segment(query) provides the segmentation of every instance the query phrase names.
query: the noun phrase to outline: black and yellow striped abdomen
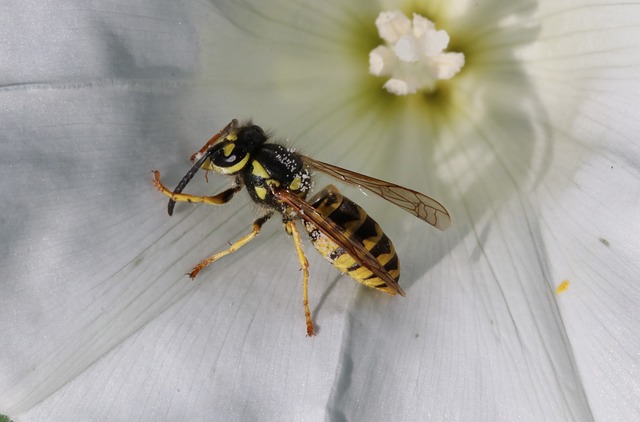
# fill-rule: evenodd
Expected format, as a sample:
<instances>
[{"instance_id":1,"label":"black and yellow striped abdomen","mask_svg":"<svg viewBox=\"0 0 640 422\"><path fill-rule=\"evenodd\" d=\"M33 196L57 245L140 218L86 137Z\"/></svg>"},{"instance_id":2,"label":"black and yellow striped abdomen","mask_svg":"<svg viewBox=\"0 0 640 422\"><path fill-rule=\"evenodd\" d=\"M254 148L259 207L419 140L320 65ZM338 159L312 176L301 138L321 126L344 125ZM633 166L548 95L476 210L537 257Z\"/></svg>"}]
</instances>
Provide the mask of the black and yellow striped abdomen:
<instances>
[{"instance_id":1,"label":"black and yellow striped abdomen","mask_svg":"<svg viewBox=\"0 0 640 422\"><path fill-rule=\"evenodd\" d=\"M352 201L345 197L333 186L329 185L311 199L310 203L323 217L332 221L343 230L343 234L363 245L385 269L394 280L398 281L400 273L398 258L391 240L386 236L379 225L367 214L365 210ZM395 295L396 291L391 288L381 279L366 268L361 266L347 251L328 238L311 223L304 220L304 224L314 246L319 252L324 257L343 273L347 274L357 281L367 286Z\"/></svg>"}]
</instances>

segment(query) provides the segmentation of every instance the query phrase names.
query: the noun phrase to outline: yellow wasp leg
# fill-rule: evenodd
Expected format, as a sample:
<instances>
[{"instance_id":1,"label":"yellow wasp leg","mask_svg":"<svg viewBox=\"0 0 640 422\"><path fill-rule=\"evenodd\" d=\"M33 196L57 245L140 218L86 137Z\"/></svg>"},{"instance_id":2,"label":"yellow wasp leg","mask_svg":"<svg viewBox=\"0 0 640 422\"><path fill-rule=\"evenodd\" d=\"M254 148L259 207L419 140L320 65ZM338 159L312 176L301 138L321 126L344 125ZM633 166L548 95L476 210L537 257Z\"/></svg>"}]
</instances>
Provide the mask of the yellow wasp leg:
<instances>
[{"instance_id":1,"label":"yellow wasp leg","mask_svg":"<svg viewBox=\"0 0 640 422\"><path fill-rule=\"evenodd\" d=\"M219 252L205 259L195 266L192 271L188 274L191 279L194 279L201 270L219 259L227 255L236 251L256 237L260 232L262 225L271 217L272 213L269 213L255 221L252 226L252 232L244 236L237 241L230 245L228 249Z\"/></svg>"},{"instance_id":2,"label":"yellow wasp leg","mask_svg":"<svg viewBox=\"0 0 640 422\"><path fill-rule=\"evenodd\" d=\"M219 205L227 203L232 198L233 194L241 189L241 186L234 187L224 191L214 196L201 196L178 193L174 193L161 183L160 178L160 172L156 170L154 172L154 184L158 190L170 198L174 201L179 202L204 203L214 205Z\"/></svg>"},{"instance_id":3,"label":"yellow wasp leg","mask_svg":"<svg viewBox=\"0 0 640 422\"><path fill-rule=\"evenodd\" d=\"M311 314L309 306L308 293L309 264L302 247L301 237L294 221L288 221L285 226L287 233L293 236L294 243L303 274L303 302L307 328L307 336L314 336L315 334L313 324L311 320Z\"/></svg>"}]
</instances>

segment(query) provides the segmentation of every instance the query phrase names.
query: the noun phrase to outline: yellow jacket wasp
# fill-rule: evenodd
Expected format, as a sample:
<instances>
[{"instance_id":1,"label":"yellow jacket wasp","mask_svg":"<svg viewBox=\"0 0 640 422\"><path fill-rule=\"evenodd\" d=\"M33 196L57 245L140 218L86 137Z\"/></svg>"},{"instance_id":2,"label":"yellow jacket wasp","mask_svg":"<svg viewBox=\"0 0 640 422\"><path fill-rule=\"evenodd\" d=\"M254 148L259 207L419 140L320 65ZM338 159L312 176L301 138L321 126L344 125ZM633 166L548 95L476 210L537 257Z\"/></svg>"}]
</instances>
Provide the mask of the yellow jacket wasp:
<instances>
[{"instance_id":1,"label":"yellow jacket wasp","mask_svg":"<svg viewBox=\"0 0 640 422\"><path fill-rule=\"evenodd\" d=\"M341 181L372 192L402 208L422 220L442 230L447 229L451 223L450 215L439 202L419 192L319 161L297 153L277 143L268 142L269 137L262 128L249 122L241 125L234 119L222 130L211 138L191 159L195 163L172 192L160 182L160 173L154 170L154 183L158 190L169 197L168 212L171 216L176 202L193 202L217 205L229 202L235 193L246 187L252 200L264 210L263 215L254 221L251 232L232 244L228 248L201 261L188 275L193 279L204 268L222 257L234 252L257 236L263 224L276 212L280 213L287 233L292 235L295 247L303 272L303 300L308 336L315 335L308 303L308 262L302 248L301 238L294 220L301 220L315 248L338 269L365 285L392 294L406 295L398 283L400 272L398 258L392 243L379 226L362 208L344 196L331 184L306 201L311 185L311 170L320 171ZM199 169L234 176L234 183L232 187L214 196L199 196L181 193Z\"/></svg>"}]
</instances>

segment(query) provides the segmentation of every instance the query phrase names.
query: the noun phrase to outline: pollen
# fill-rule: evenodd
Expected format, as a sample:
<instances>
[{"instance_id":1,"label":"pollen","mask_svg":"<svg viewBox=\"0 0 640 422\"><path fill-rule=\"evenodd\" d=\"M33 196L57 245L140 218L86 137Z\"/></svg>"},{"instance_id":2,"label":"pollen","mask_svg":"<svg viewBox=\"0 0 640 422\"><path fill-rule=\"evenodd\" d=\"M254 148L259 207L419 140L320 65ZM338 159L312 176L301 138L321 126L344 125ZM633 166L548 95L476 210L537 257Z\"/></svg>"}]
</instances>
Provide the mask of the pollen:
<instances>
[{"instance_id":1,"label":"pollen","mask_svg":"<svg viewBox=\"0 0 640 422\"><path fill-rule=\"evenodd\" d=\"M556 288L556 293L559 294L563 293L569 289L570 281L568 280L563 280Z\"/></svg>"},{"instance_id":2,"label":"pollen","mask_svg":"<svg viewBox=\"0 0 640 422\"><path fill-rule=\"evenodd\" d=\"M464 54L453 52L445 52L450 40L449 36L445 30L436 30L434 23L420 15L414 13L412 21L400 11L386 11L380 13L376 20L376 24L380 37L385 41L385 45L378 46L369 53L369 70L374 76L390 77L383 86L388 92L398 95L414 94L421 90L426 91L433 91L438 80L450 79L461 70L465 62Z\"/></svg>"}]
</instances>

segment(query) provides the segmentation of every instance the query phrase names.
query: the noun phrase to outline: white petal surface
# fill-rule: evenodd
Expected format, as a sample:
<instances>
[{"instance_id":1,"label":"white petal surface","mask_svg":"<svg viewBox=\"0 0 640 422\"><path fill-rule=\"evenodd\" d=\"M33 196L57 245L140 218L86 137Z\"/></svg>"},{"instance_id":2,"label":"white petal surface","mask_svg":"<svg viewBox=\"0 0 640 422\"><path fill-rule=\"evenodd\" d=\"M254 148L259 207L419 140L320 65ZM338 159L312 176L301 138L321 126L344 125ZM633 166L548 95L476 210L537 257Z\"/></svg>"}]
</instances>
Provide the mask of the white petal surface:
<instances>
[{"instance_id":1,"label":"white petal surface","mask_svg":"<svg viewBox=\"0 0 640 422\"><path fill-rule=\"evenodd\" d=\"M445 91L446 114L440 104L416 101L394 107L363 95L371 47L353 39L353 27L371 27L378 13L368 2L310 4L303 2L115 2L61 6L19 1L0 20L0 32L15 60L2 62L1 214L2 252L0 308L0 412L22 420L390 420L632 420L640 418L638 277L640 174L638 50L640 7L638 3L497 1L457 3L451 6L424 6L433 15L444 14L452 44L476 53ZM305 339L298 266L292 246L275 220L253 244L209 268L191 284L183 274L199 260L247 232L255 213L244 194L222 208L180 204L172 219L165 214L166 199L152 187L150 170L158 168L168 186L176 183L189 167L188 156L232 117L252 117L318 158L411 186L442 200L453 214L454 227L442 234L355 190L344 189L382 223L400 253L407 299L391 298L356 286L311 253L311 302L320 336ZM227 185L224 178L212 177L208 186L198 177L188 189L212 193ZM565 293L554 292L563 279L571 282Z\"/></svg>"},{"instance_id":2,"label":"white petal surface","mask_svg":"<svg viewBox=\"0 0 640 422\"><path fill-rule=\"evenodd\" d=\"M636 286L640 275L639 251L640 218L637 211L640 203L640 149L635 135L640 129L637 117L640 112L640 82L639 65L640 49L634 40L640 39L640 3L617 7L604 2L596 7L575 11L576 1L559 8L551 4L545 12L549 24L540 36L543 40L536 62L531 64L532 73L540 82L540 90L553 105L572 103L577 105L572 115L560 114L551 117L553 130L565 142L558 150L549 177L554 183L540 190L536 198L540 204L545 244L551 265L551 282L557 285L564 279L570 282L568 290L559 295L558 303L593 415L598 420L635 420L640 418L640 374L637 369L640 359L640 309L640 289ZM573 54L553 65L553 73L562 72L563 78L551 77L546 59L568 44L577 46Z\"/></svg>"}]
</instances>

